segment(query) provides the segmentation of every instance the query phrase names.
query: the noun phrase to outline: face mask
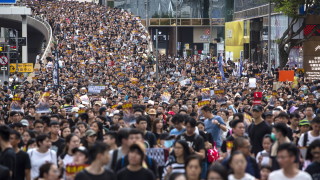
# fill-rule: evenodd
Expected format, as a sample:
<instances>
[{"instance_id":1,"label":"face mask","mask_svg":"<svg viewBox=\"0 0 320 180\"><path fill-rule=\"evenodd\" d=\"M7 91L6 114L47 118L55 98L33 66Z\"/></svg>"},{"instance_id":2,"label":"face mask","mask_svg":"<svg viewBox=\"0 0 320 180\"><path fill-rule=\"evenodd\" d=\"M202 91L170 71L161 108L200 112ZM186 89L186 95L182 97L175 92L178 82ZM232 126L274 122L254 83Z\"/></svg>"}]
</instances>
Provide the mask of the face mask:
<instances>
[{"instance_id":1,"label":"face mask","mask_svg":"<svg viewBox=\"0 0 320 180\"><path fill-rule=\"evenodd\" d=\"M271 133L270 138L274 141L276 141L277 140L275 134L273 133Z\"/></svg>"},{"instance_id":2,"label":"face mask","mask_svg":"<svg viewBox=\"0 0 320 180\"><path fill-rule=\"evenodd\" d=\"M79 116L78 112L77 114L74 115L76 119L77 118L79 117Z\"/></svg>"},{"instance_id":3,"label":"face mask","mask_svg":"<svg viewBox=\"0 0 320 180\"><path fill-rule=\"evenodd\" d=\"M165 140L164 142L164 146L167 148L173 147L172 146L174 142L174 140Z\"/></svg>"}]
</instances>

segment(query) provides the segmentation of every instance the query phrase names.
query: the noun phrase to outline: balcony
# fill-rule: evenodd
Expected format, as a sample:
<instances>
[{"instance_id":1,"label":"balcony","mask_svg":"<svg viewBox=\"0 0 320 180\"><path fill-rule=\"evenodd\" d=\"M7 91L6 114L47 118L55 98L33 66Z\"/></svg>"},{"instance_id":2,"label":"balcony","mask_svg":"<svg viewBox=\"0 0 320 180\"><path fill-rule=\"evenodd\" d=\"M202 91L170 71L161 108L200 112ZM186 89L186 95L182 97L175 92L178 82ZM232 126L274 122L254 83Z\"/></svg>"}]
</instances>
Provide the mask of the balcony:
<instances>
[{"instance_id":1,"label":"balcony","mask_svg":"<svg viewBox=\"0 0 320 180\"><path fill-rule=\"evenodd\" d=\"M214 18L210 20L209 18L177 18L179 19L173 18L153 18L149 19L149 27L157 27L162 26L166 27L175 26L187 27L191 27L202 26L200 27L206 26L210 26L210 22L212 25L213 26L224 26L224 22L225 23L223 18L219 19L218 18ZM145 26L146 24L146 20L142 18L141 23Z\"/></svg>"}]
</instances>

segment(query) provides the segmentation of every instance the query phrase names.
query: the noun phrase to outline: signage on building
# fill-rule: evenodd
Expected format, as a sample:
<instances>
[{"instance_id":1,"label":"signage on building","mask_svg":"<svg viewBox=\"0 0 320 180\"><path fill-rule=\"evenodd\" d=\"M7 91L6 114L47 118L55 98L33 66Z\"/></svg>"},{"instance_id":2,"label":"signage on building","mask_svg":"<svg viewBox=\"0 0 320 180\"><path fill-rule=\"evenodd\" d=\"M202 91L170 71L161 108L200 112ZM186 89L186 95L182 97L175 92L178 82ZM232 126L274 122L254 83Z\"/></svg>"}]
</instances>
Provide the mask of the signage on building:
<instances>
[{"instance_id":1,"label":"signage on building","mask_svg":"<svg viewBox=\"0 0 320 180\"><path fill-rule=\"evenodd\" d=\"M212 18L211 21L211 25L224 25L225 21L225 19L223 18Z\"/></svg>"},{"instance_id":2,"label":"signage on building","mask_svg":"<svg viewBox=\"0 0 320 180\"><path fill-rule=\"evenodd\" d=\"M305 71L305 77L310 80L316 80L320 79L320 37L312 37L311 40L306 41L304 44L304 56L303 67Z\"/></svg>"},{"instance_id":3,"label":"signage on building","mask_svg":"<svg viewBox=\"0 0 320 180\"><path fill-rule=\"evenodd\" d=\"M0 0L0 4L15 4L16 2L16 0Z\"/></svg>"}]
</instances>

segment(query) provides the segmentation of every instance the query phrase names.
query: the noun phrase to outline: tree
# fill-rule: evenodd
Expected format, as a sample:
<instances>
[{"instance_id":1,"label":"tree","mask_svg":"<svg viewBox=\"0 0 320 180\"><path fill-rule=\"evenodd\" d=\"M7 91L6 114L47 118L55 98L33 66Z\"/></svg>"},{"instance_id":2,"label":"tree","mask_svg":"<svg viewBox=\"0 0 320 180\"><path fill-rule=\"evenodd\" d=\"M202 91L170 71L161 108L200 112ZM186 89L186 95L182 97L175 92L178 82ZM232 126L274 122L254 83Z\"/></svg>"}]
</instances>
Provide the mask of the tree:
<instances>
[{"instance_id":1,"label":"tree","mask_svg":"<svg viewBox=\"0 0 320 180\"><path fill-rule=\"evenodd\" d=\"M280 12L290 17L290 21L287 30L283 34L281 38L277 40L278 44L280 61L280 67L284 67L288 61L289 54L292 48L300 45L307 40L312 37L313 34L318 30L320 30L320 25L315 26L311 33L303 37L303 39L298 39L294 37L299 36L306 26L306 22L307 16L312 15L310 14L315 14L319 15L320 9L320 0L271 0L272 3L274 3L275 11ZM299 13L299 8L304 7L305 13ZM299 26L298 22L302 20L302 24ZM297 26L299 28L293 28Z\"/></svg>"}]
</instances>

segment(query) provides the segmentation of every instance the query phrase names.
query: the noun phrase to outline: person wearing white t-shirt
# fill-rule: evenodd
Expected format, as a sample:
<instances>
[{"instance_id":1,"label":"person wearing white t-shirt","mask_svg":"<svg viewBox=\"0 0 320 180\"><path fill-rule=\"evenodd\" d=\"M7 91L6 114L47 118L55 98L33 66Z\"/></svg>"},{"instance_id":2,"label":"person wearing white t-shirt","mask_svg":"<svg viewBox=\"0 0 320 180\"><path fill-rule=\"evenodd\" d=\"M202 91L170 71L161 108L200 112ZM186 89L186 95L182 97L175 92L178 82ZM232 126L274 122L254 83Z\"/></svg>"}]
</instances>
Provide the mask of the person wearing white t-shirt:
<instances>
[{"instance_id":1,"label":"person wearing white t-shirt","mask_svg":"<svg viewBox=\"0 0 320 180\"><path fill-rule=\"evenodd\" d=\"M36 143L38 147L34 149L30 149L28 152L29 158L30 156L31 168L31 179L34 179L38 177L39 175L39 169L44 163L49 162L53 163L53 164L57 165L57 156L55 151L51 150L50 151L51 146L51 142L49 136L45 134L41 135L39 135L36 139Z\"/></svg>"},{"instance_id":2,"label":"person wearing white t-shirt","mask_svg":"<svg viewBox=\"0 0 320 180\"><path fill-rule=\"evenodd\" d=\"M298 169L299 155L299 150L294 144L290 143L283 143L285 144L281 144L278 148L277 155L277 160L281 168L280 170L273 171L269 176L268 180L312 180L311 176L307 173Z\"/></svg>"},{"instance_id":3,"label":"person wearing white t-shirt","mask_svg":"<svg viewBox=\"0 0 320 180\"><path fill-rule=\"evenodd\" d=\"M308 138L307 136L307 140L305 143L305 137L303 136L307 135L305 133L301 135L301 136L298 142L299 147L308 147L314 140L319 139L320 139L320 117L315 117L311 122L311 124L312 130L308 131L307 134Z\"/></svg>"}]
</instances>

